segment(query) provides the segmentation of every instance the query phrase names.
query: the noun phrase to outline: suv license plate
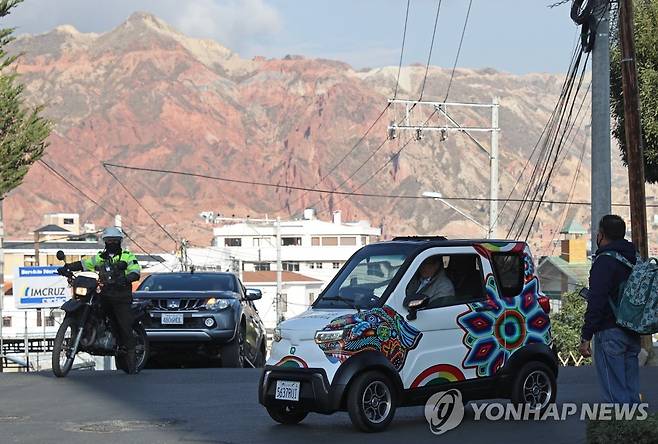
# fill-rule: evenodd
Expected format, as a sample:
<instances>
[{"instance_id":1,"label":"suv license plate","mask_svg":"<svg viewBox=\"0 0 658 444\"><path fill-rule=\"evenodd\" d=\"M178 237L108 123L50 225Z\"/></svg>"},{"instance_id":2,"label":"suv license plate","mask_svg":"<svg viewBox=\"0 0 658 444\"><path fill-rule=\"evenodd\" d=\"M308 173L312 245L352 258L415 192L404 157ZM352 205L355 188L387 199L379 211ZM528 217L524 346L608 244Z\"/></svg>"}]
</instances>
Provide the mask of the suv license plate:
<instances>
[{"instance_id":1,"label":"suv license plate","mask_svg":"<svg viewBox=\"0 0 658 444\"><path fill-rule=\"evenodd\" d=\"M276 386L275 399L280 400L299 401L299 396L300 382L294 381L284 381L278 380Z\"/></svg>"},{"instance_id":2,"label":"suv license plate","mask_svg":"<svg viewBox=\"0 0 658 444\"><path fill-rule=\"evenodd\" d=\"M163 313L162 316L161 320L161 324L166 325L183 325L183 314L181 313Z\"/></svg>"}]
</instances>

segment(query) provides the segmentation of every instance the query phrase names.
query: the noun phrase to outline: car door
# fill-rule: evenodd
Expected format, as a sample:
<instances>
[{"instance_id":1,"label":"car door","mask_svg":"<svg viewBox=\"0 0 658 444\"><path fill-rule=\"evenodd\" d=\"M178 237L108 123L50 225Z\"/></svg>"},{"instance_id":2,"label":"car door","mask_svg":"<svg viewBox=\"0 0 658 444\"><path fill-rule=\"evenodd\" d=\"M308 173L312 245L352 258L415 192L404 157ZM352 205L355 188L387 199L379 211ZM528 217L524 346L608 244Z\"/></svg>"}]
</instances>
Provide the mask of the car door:
<instances>
[{"instance_id":1,"label":"car door","mask_svg":"<svg viewBox=\"0 0 658 444\"><path fill-rule=\"evenodd\" d=\"M437 296L429 306L416 312L416 319L406 319L410 325L421 332L422 336L418 346L409 353L400 374L405 388L417 388L444 382L455 382L477 377L476 370L469 365L468 359L470 348L464 343L465 329L459 322L460 317L472 311L470 304L486 301L485 276L493 275L489 261L484 258L471 246L465 247L435 247L424 251L416 257L389 299L389 303L397 312L406 317L409 311L403 302L408 293L412 299L414 294L408 292L414 285L414 279L420 272L421 264L439 256L443 267L443 284L433 286L447 292L445 296ZM472 269L464 269L461 274L453 272L459 262L472 264ZM454 290L454 294L449 295L450 284Z\"/></svg>"},{"instance_id":2,"label":"car door","mask_svg":"<svg viewBox=\"0 0 658 444\"><path fill-rule=\"evenodd\" d=\"M249 359L251 360L255 359L258 348L258 342L259 338L258 333L258 314L252 302L246 299L246 289L238 279L241 295L241 302L242 308L246 321L246 335L245 339L246 343L246 351Z\"/></svg>"}]
</instances>

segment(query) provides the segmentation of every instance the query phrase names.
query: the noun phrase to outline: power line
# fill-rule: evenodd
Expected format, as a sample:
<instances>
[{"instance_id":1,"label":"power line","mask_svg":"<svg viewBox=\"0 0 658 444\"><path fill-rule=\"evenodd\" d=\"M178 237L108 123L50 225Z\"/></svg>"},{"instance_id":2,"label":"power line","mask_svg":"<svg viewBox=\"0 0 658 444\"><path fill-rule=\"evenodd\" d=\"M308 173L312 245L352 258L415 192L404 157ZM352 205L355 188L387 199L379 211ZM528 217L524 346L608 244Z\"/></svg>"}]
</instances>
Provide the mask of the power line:
<instances>
[{"instance_id":1,"label":"power line","mask_svg":"<svg viewBox=\"0 0 658 444\"><path fill-rule=\"evenodd\" d=\"M441 8L442 0L439 0L438 2L436 14L434 24L432 38L427 61L425 73L418 101L422 100L426 83L427 78L433 50L436 33L437 27L438 22Z\"/></svg>"},{"instance_id":2,"label":"power line","mask_svg":"<svg viewBox=\"0 0 658 444\"><path fill-rule=\"evenodd\" d=\"M155 217L134 195L114 173L103 163L103 167L108 173L122 188L137 204L140 208L146 212L147 214L160 229L173 241L175 246L178 244L178 240L167 230L165 228Z\"/></svg>"},{"instance_id":3,"label":"power line","mask_svg":"<svg viewBox=\"0 0 658 444\"><path fill-rule=\"evenodd\" d=\"M402 42L398 70L395 88L394 95L394 100L397 96L398 90L402 64L406 38L408 20L410 7L410 0L407 0L405 19L404 24Z\"/></svg>"},{"instance_id":4,"label":"power line","mask_svg":"<svg viewBox=\"0 0 658 444\"><path fill-rule=\"evenodd\" d=\"M464 23L458 48L457 52L453 66L444 101L445 103L448 99L451 87L454 77L457 65L460 55L467 26L469 20L472 4L472 0L469 0L469 3L466 16Z\"/></svg>"}]
</instances>

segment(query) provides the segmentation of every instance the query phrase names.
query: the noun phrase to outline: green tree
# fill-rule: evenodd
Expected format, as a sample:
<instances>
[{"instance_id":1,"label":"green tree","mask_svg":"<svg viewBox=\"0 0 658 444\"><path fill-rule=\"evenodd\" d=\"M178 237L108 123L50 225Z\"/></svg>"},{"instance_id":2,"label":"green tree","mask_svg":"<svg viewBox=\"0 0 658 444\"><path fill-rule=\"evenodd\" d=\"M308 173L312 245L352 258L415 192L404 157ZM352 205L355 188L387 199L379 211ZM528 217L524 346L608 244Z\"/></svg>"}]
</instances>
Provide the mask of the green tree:
<instances>
[{"instance_id":1,"label":"green tree","mask_svg":"<svg viewBox=\"0 0 658 444\"><path fill-rule=\"evenodd\" d=\"M577 357L581 356L578 350L580 344L581 330L583 324L586 307L586 301L579 295L579 291L564 293L561 298L562 303L560 312L551 317L551 327L553 337L557 350L564 359L568 356L570 352ZM588 358L581 363L588 364L592 361ZM573 364L573 360L569 363Z\"/></svg>"},{"instance_id":2,"label":"green tree","mask_svg":"<svg viewBox=\"0 0 658 444\"><path fill-rule=\"evenodd\" d=\"M13 34L14 28L0 29L0 202L8 192L20 185L30 166L42 156L47 144L46 140L51 130L51 125L50 121L41 116L42 106L30 107L25 104L24 93L24 86L19 81L14 65L19 56L7 54L7 45L14 40ZM0 17L6 16L21 0L0 0Z\"/></svg>"},{"instance_id":3,"label":"green tree","mask_svg":"<svg viewBox=\"0 0 658 444\"><path fill-rule=\"evenodd\" d=\"M641 107L641 121L644 150L646 181L652 183L658 182L658 31L658 0L637 0L633 3L635 7L634 22L634 37L636 48L636 57ZM617 140L620 147L623 161L626 165L626 147L624 123L624 112L622 86L620 41L613 31L612 35L611 62L611 111L614 122L613 135Z\"/></svg>"}]
</instances>

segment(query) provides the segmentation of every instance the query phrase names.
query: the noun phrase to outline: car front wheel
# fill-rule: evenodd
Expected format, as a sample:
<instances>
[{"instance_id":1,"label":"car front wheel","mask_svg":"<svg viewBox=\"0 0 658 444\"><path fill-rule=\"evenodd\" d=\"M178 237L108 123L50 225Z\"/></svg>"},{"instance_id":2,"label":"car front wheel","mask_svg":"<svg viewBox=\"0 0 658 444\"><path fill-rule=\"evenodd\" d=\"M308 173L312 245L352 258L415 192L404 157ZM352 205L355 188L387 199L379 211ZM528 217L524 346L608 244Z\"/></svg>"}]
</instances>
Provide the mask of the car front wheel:
<instances>
[{"instance_id":1,"label":"car front wheel","mask_svg":"<svg viewBox=\"0 0 658 444\"><path fill-rule=\"evenodd\" d=\"M555 402L557 391L557 386L555 374L546 364L536 361L532 361L523 366L514 379L511 396L513 403L530 405L531 409L536 410L545 411L551 403Z\"/></svg>"},{"instance_id":2,"label":"car front wheel","mask_svg":"<svg viewBox=\"0 0 658 444\"><path fill-rule=\"evenodd\" d=\"M386 375L378 371L370 371L357 376L351 385L348 393L347 406L350 418L354 426L364 432L376 432L383 431L393 419L397 404L397 393L395 387Z\"/></svg>"}]
</instances>

